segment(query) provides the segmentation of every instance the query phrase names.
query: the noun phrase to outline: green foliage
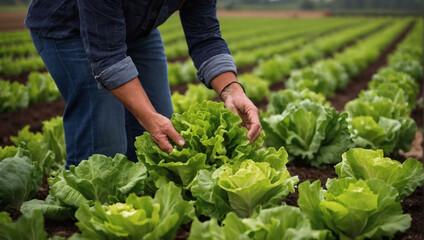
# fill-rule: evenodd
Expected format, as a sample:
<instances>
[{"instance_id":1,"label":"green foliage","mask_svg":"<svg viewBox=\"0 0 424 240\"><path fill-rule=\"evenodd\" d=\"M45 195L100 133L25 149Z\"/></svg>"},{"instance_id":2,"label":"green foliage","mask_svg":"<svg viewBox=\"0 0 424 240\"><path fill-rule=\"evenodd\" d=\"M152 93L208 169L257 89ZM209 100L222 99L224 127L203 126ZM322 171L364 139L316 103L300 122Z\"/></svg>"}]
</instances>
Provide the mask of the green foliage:
<instances>
[{"instance_id":1,"label":"green foliage","mask_svg":"<svg viewBox=\"0 0 424 240\"><path fill-rule=\"evenodd\" d=\"M2 161L4 159L12 157L17 153L18 150L19 149L14 146L9 146L1 147L0 145L0 161Z\"/></svg>"},{"instance_id":2,"label":"green foliage","mask_svg":"<svg viewBox=\"0 0 424 240\"><path fill-rule=\"evenodd\" d=\"M202 102L206 100L210 100L216 96L216 92L207 88L202 84L195 85L193 84L188 84L188 90L184 93L186 94L182 95L177 92L174 93L171 98L172 98L173 108L174 108L174 112L178 113L182 113L188 110L191 106Z\"/></svg>"},{"instance_id":3,"label":"green foliage","mask_svg":"<svg viewBox=\"0 0 424 240\"><path fill-rule=\"evenodd\" d=\"M342 162L335 166L336 172L339 178L350 178L366 180L378 178L382 180L397 190L399 195L396 199L401 201L404 198L412 194L413 191L418 187L422 186L424 182L423 164L416 160L417 159L410 158L403 163L384 157L382 150L370 150L355 148L348 151L342 155Z\"/></svg>"},{"instance_id":4,"label":"green foliage","mask_svg":"<svg viewBox=\"0 0 424 240\"><path fill-rule=\"evenodd\" d=\"M23 150L19 149L15 156L6 158L0 161L0 210L9 207L19 210L23 202L34 195L38 190L41 184L43 174L40 168L36 165L25 155Z\"/></svg>"},{"instance_id":5,"label":"green foliage","mask_svg":"<svg viewBox=\"0 0 424 240\"><path fill-rule=\"evenodd\" d=\"M44 173L50 176L56 176L64 167L66 159L65 139L64 134L63 122L61 117L57 117L43 122L43 134L39 133L33 133L29 131L29 125L26 126L18 132L18 136L12 136L11 139L15 145L27 150L28 157L42 169Z\"/></svg>"},{"instance_id":6,"label":"green foliage","mask_svg":"<svg viewBox=\"0 0 424 240\"><path fill-rule=\"evenodd\" d=\"M390 92L391 87L392 88L391 92L397 93L400 90L394 88L399 88L403 91L404 97L408 104L408 108L413 109L415 108L416 97L419 91L419 87L417 83L406 73L400 72L393 68L385 68L380 70L377 74L373 75L372 81L370 81L368 85L370 89L387 88L386 92ZM388 97L394 99L395 99L393 95ZM381 85L386 85L386 87L381 87Z\"/></svg>"},{"instance_id":7,"label":"green foliage","mask_svg":"<svg viewBox=\"0 0 424 240\"><path fill-rule=\"evenodd\" d=\"M313 230L309 220L298 208L288 205L259 210L259 213L255 212L253 216L249 218L243 219L238 218L235 213L228 213L220 227L215 218L205 222L201 222L195 218L192 224L189 239L190 240L202 239L207 240L223 240L246 239L264 240L285 239L318 239L323 240L329 237L329 231L325 230Z\"/></svg>"},{"instance_id":8,"label":"green foliage","mask_svg":"<svg viewBox=\"0 0 424 240\"><path fill-rule=\"evenodd\" d=\"M304 182L299 185L299 195L298 204L301 209L310 219L314 229L330 229L340 239L353 239L357 240L368 239L381 239L384 237L392 238L395 233L399 231L403 231L409 228L411 223L411 218L409 214L402 214L402 209L400 203L395 201L398 194L395 188L388 185L383 181L379 179L359 180L343 178L344 179L328 179L326 184L327 190L321 189L321 182L318 180L311 184L309 181Z\"/></svg>"},{"instance_id":9,"label":"green foliage","mask_svg":"<svg viewBox=\"0 0 424 240\"><path fill-rule=\"evenodd\" d=\"M346 104L345 108L351 118L350 125L354 146L375 149L382 148L386 154L395 153L400 149L405 151L409 151L410 145L415 137L415 132L417 128L415 121L409 117L411 110L404 97L404 92L399 89L396 91L390 91L390 88L384 89L383 84L378 88L361 92L359 98L351 101ZM394 86L391 90L397 90Z\"/></svg>"},{"instance_id":10,"label":"green foliage","mask_svg":"<svg viewBox=\"0 0 424 240\"><path fill-rule=\"evenodd\" d=\"M350 138L347 121L346 122L347 114L339 114L335 109L326 107L308 100L304 100L297 104L291 104L280 114L263 118L262 125L266 133L266 137L265 142L267 146L278 147L284 146L291 158L298 158L308 164L316 167L320 167L325 164L338 163L341 159L341 155L347 148L350 142Z\"/></svg>"},{"instance_id":11,"label":"green foliage","mask_svg":"<svg viewBox=\"0 0 424 240\"><path fill-rule=\"evenodd\" d=\"M303 100L308 99L312 102L317 103L326 107L330 107L330 104L322 94L313 92L308 89L305 89L301 91L296 91L292 89L285 89L277 92L273 92L270 97L270 101L267 107L267 112L272 115L282 114L286 108L287 108L289 104L297 104Z\"/></svg>"},{"instance_id":12,"label":"green foliage","mask_svg":"<svg viewBox=\"0 0 424 240\"><path fill-rule=\"evenodd\" d=\"M181 189L177 187L172 183L169 183L158 190L154 198L148 196L138 197L134 194L129 195L124 203L117 203L107 206L102 206L100 202L95 202L94 207L90 207L86 204L81 205L74 216L80 221L75 224L80 228L82 237L89 239L171 239L175 238L176 233L181 224L188 223L194 216L194 209L191 203L184 201L181 195Z\"/></svg>"},{"instance_id":13,"label":"green foliage","mask_svg":"<svg viewBox=\"0 0 424 240\"><path fill-rule=\"evenodd\" d=\"M264 141L261 136L253 144L249 144L249 140L246 137L247 129L240 127L241 122L241 118L233 113L230 109L224 108L224 103L220 103L205 101L202 103L191 106L187 111L181 114L174 113L171 120L175 130L181 134L185 141L185 145L182 147L175 145L173 150L170 154L163 152L155 142L151 138L148 132L136 138L135 146L139 160L145 164L149 172L151 180L152 178L158 187L162 184L170 180L185 186L189 185L199 170L209 168L213 166L220 166L225 163L249 158L249 154L253 153L259 149Z\"/></svg>"},{"instance_id":14,"label":"green foliage","mask_svg":"<svg viewBox=\"0 0 424 240\"><path fill-rule=\"evenodd\" d=\"M28 88L30 100L31 103L47 101L52 101L57 99L61 96L59 91L55 83L49 73L32 72L29 76L29 79L26 85L27 89Z\"/></svg>"},{"instance_id":15,"label":"green foliage","mask_svg":"<svg viewBox=\"0 0 424 240\"><path fill-rule=\"evenodd\" d=\"M130 193L142 194L144 189L144 183L147 176L147 172L145 166L141 163L135 163L128 161L125 156L118 154L113 158L102 155L95 154L87 160L83 160L76 168L73 164L69 170L63 170L57 177L48 179L50 187L50 198L45 202L38 200L32 200L24 204L22 212L27 212L34 208L38 208L47 216L51 218L60 217L63 212L67 216L70 211L75 211L80 205L85 204L92 205L94 201L98 201L102 203L114 203L124 201Z\"/></svg>"},{"instance_id":16,"label":"green foliage","mask_svg":"<svg viewBox=\"0 0 424 240\"><path fill-rule=\"evenodd\" d=\"M265 98L270 95L270 92L269 87L270 83L269 82L262 79L251 74L243 74L238 77L239 81L243 86L246 93L246 96L253 102L257 102Z\"/></svg>"},{"instance_id":17,"label":"green foliage","mask_svg":"<svg viewBox=\"0 0 424 240\"><path fill-rule=\"evenodd\" d=\"M299 91L306 89L319 93L323 94L325 96L332 96L337 88L338 84L337 79L333 77L330 71L321 68L309 67L301 70L296 71L292 72L290 77L285 86L289 89L293 89Z\"/></svg>"},{"instance_id":18,"label":"green foliage","mask_svg":"<svg viewBox=\"0 0 424 240\"><path fill-rule=\"evenodd\" d=\"M13 222L8 213L4 212L0 212L0 240L13 239L19 239L43 240L47 239L47 234L44 230L44 219L41 212L39 210L35 210L25 214L19 218L16 222Z\"/></svg>"},{"instance_id":19,"label":"green foliage","mask_svg":"<svg viewBox=\"0 0 424 240\"><path fill-rule=\"evenodd\" d=\"M8 81L0 80L0 113L14 111L18 109L24 108L28 106L29 102L29 95L27 90L25 86L18 83L19 82L14 82L12 83Z\"/></svg>"},{"instance_id":20,"label":"green foliage","mask_svg":"<svg viewBox=\"0 0 424 240\"><path fill-rule=\"evenodd\" d=\"M228 212L233 211L240 217L249 217L258 206L266 208L275 206L281 202L289 193L294 192L294 187L298 180L297 176L292 178L285 165L287 162L287 154L282 147L277 153L274 149L269 149L265 157L258 157L253 160L248 159L241 162L237 162L230 164L226 164L214 171L200 170L198 174L192 183L191 190L192 195L196 198L196 208L199 213L220 219L223 219Z\"/></svg>"}]
</instances>

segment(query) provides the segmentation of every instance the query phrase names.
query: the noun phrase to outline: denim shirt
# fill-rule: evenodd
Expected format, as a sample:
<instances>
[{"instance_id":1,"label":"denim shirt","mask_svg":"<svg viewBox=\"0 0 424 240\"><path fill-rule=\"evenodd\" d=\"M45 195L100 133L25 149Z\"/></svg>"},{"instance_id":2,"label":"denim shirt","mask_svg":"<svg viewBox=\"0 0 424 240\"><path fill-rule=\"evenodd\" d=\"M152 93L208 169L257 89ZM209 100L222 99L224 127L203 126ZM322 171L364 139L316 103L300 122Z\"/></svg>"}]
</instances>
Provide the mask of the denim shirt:
<instances>
[{"instance_id":1,"label":"denim shirt","mask_svg":"<svg viewBox=\"0 0 424 240\"><path fill-rule=\"evenodd\" d=\"M69 38L81 36L86 53L89 59L95 78L104 87L108 89L114 89L128 82L138 76L138 72L130 56L126 55L127 45L141 37L147 36L151 31L166 21L169 16L179 9L181 22L183 27L190 55L198 71L197 78L210 88L210 82L218 75L225 72L236 72L236 66L226 43L222 38L216 13L216 0L186 0L181 8L181 0L31 0L25 21L25 25L38 36L52 38Z\"/></svg>"}]
</instances>

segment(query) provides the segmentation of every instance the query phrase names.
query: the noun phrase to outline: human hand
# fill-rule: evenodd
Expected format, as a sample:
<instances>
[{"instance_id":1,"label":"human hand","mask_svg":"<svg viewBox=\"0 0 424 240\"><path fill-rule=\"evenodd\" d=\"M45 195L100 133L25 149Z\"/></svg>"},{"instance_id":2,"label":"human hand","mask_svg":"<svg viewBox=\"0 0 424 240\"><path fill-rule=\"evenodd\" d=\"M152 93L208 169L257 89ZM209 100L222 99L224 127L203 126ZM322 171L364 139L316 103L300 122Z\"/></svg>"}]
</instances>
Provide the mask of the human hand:
<instances>
[{"instance_id":1,"label":"human hand","mask_svg":"<svg viewBox=\"0 0 424 240\"><path fill-rule=\"evenodd\" d=\"M144 127L150 134L153 141L158 144L161 149L166 152L171 153L173 149L173 147L169 141L168 137L175 143L180 146L184 146L185 142L181 135L175 130L170 120L162 115L157 113L150 117L148 121L145 121Z\"/></svg>"},{"instance_id":2,"label":"human hand","mask_svg":"<svg viewBox=\"0 0 424 240\"><path fill-rule=\"evenodd\" d=\"M240 116L242 120L242 125L248 129L247 136L246 136L250 141L251 144L258 138L261 132L262 128L259 121L258 112L257 108L245 94L242 87L237 83L233 83L223 90L220 98L225 102L225 106L230 109L236 114Z\"/></svg>"}]
</instances>

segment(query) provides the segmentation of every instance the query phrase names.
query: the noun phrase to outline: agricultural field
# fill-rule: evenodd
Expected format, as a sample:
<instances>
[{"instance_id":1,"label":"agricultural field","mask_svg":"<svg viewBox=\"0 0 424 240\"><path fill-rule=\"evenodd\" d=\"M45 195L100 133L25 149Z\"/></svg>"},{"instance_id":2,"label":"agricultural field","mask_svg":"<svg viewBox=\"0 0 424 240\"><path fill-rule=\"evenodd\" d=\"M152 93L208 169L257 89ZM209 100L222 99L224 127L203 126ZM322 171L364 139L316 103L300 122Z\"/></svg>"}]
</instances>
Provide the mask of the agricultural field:
<instances>
[{"instance_id":1,"label":"agricultural field","mask_svg":"<svg viewBox=\"0 0 424 240\"><path fill-rule=\"evenodd\" d=\"M171 154L165 154L152 141L148 133L138 137L135 144L140 162L129 162L123 154L110 157L95 155L68 171L63 171L66 154L62 117L65 105L52 79L34 48L27 30L7 30L0 33L0 212L0 235L10 239L124 239L292 239L296 236L300 239L424 239L423 148L423 58L422 54L423 20L410 17L377 17L275 18L234 17L227 13L220 18L223 38L227 41L238 68L238 77L247 95L259 109L264 134L251 146L245 136L246 130L239 127L241 119L223 106L216 94L199 83L196 78L196 70L189 56L179 18L173 16L160 28L168 61L168 74L174 109L173 124L186 140L185 149L176 146Z\"/></svg>"}]
</instances>

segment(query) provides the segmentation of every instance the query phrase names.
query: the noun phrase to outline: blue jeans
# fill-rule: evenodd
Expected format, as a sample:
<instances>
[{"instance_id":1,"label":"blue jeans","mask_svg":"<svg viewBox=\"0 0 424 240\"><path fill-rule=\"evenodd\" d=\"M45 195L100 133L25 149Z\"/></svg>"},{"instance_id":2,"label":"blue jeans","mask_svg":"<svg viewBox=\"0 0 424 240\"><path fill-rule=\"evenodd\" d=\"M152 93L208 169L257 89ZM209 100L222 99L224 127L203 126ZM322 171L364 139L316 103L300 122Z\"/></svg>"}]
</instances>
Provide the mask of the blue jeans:
<instances>
[{"instance_id":1,"label":"blue jeans","mask_svg":"<svg viewBox=\"0 0 424 240\"><path fill-rule=\"evenodd\" d=\"M116 153L126 154L129 160L137 161L134 144L135 138L143 133L144 129L130 112L126 110L120 102L106 89L99 89L97 82L93 76L91 67L80 37L64 39L46 38L38 36L31 31L31 36L38 52L56 83L61 94L66 103L66 107L63 116L67 154L66 169L71 165L77 165L83 160L94 154L102 154L113 157ZM151 34L128 45L127 55L131 57L137 68L140 81L150 100L158 113L170 118L173 111L167 73L167 63L162 40L159 30L155 29Z\"/></svg>"}]
</instances>

